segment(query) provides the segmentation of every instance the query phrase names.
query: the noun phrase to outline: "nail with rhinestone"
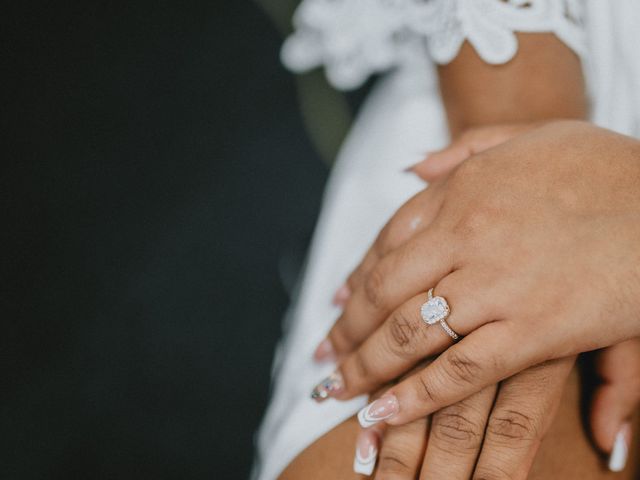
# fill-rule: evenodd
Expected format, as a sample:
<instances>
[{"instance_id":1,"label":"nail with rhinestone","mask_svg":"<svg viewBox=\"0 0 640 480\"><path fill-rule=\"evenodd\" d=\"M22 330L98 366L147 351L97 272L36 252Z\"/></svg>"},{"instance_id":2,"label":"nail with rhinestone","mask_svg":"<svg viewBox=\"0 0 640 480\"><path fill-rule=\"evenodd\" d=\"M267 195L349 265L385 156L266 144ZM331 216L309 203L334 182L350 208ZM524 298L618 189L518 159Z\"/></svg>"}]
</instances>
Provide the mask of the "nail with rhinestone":
<instances>
[{"instance_id":1,"label":"nail with rhinestone","mask_svg":"<svg viewBox=\"0 0 640 480\"><path fill-rule=\"evenodd\" d=\"M326 400L327 398L335 396L344 390L344 383L342 375L336 371L321 381L313 390L310 397L318 402Z\"/></svg>"},{"instance_id":2,"label":"nail with rhinestone","mask_svg":"<svg viewBox=\"0 0 640 480\"><path fill-rule=\"evenodd\" d=\"M391 394L385 394L359 411L357 417L361 426L367 428L379 422L390 418L399 412L399 407L397 398Z\"/></svg>"}]
</instances>

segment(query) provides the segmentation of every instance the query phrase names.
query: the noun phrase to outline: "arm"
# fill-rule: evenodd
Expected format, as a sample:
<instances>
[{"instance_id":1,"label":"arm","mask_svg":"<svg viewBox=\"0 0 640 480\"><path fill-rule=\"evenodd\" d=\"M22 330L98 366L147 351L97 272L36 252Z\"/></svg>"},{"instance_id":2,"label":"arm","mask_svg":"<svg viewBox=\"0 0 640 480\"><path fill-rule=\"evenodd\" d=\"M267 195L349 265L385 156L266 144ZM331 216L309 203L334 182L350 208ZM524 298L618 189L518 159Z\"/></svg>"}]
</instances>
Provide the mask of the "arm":
<instances>
[{"instance_id":1,"label":"arm","mask_svg":"<svg viewBox=\"0 0 640 480\"><path fill-rule=\"evenodd\" d=\"M580 118L585 115L586 107L581 69L578 57L554 36L546 34L519 34L520 50L514 59L506 65L498 66L488 65L478 57L473 48L466 43L453 63L439 68L442 95L452 136L457 137L468 128L499 123L540 121L556 118ZM282 478L312 478L312 471L316 471L322 457L333 450L333 455L345 451L340 446L342 438L352 453L354 436L351 422L340 427L318 441L296 460ZM569 425L577 439L583 435L578 421ZM346 455L347 459L342 467L343 478L348 478L345 470L351 467L351 455ZM341 344L337 338L338 348L344 347L340 353L347 353L353 346ZM597 458L594 452L589 452L596 462ZM329 476L337 477L339 469ZM324 468L330 468L324 462Z\"/></svg>"},{"instance_id":2,"label":"arm","mask_svg":"<svg viewBox=\"0 0 640 480\"><path fill-rule=\"evenodd\" d=\"M459 54L451 63L439 67L440 88L453 139L469 128L495 124L544 121L551 119L584 119L587 113L587 103L581 65L578 56L553 34L522 33L518 35L519 51L512 60L503 65L489 65L482 60L468 43L464 44Z\"/></svg>"}]
</instances>

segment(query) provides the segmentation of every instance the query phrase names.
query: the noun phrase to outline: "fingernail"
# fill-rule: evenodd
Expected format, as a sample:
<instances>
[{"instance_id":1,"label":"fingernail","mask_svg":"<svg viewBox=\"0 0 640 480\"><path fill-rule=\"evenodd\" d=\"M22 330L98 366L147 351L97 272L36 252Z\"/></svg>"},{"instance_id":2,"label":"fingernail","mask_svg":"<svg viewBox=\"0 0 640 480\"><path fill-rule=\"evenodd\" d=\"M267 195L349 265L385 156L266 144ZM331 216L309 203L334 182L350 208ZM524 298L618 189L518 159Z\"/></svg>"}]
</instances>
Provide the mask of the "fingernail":
<instances>
[{"instance_id":1,"label":"fingernail","mask_svg":"<svg viewBox=\"0 0 640 480\"><path fill-rule=\"evenodd\" d=\"M313 355L315 362L323 362L334 361L336 358L335 352L332 344L329 339L325 338L317 347Z\"/></svg>"},{"instance_id":2,"label":"fingernail","mask_svg":"<svg viewBox=\"0 0 640 480\"><path fill-rule=\"evenodd\" d=\"M628 451L631 434L631 427L629 423L625 423L621 428L615 438L613 447L609 459L608 467L611 472L620 472L624 470L628 456Z\"/></svg>"},{"instance_id":3,"label":"fingernail","mask_svg":"<svg viewBox=\"0 0 640 480\"><path fill-rule=\"evenodd\" d=\"M368 476L372 474L375 467L378 451L378 437L376 433L370 430L364 430L359 433L356 445L356 449L353 466L354 472Z\"/></svg>"},{"instance_id":4,"label":"fingernail","mask_svg":"<svg viewBox=\"0 0 640 480\"><path fill-rule=\"evenodd\" d=\"M359 411L357 416L360 424L363 428L367 428L383 420L389 419L397 413L399 409L397 398L391 394L385 394Z\"/></svg>"},{"instance_id":5,"label":"fingernail","mask_svg":"<svg viewBox=\"0 0 640 480\"><path fill-rule=\"evenodd\" d=\"M339 393L344 389L344 384L342 375L338 372L334 372L319 383L313 390L310 397L318 402L321 402L332 396L334 396Z\"/></svg>"},{"instance_id":6,"label":"fingernail","mask_svg":"<svg viewBox=\"0 0 640 480\"><path fill-rule=\"evenodd\" d=\"M351 291L347 284L343 284L335 293L332 302L335 306L344 307L348 301L351 295Z\"/></svg>"}]
</instances>

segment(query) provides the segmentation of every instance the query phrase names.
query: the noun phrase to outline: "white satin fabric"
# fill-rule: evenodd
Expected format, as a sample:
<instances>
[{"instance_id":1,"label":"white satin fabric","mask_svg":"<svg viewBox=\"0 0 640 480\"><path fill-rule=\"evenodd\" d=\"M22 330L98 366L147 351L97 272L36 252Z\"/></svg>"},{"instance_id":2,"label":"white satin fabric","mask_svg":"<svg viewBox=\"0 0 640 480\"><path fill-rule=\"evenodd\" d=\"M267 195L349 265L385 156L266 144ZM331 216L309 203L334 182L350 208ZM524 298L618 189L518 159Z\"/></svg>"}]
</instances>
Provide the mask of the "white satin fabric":
<instances>
[{"instance_id":1,"label":"white satin fabric","mask_svg":"<svg viewBox=\"0 0 640 480\"><path fill-rule=\"evenodd\" d=\"M285 336L277 348L273 370L273 395L257 437L258 456L253 473L254 480L274 480L302 450L332 428L357 412L366 402L364 396L348 402L327 401L318 405L309 396L314 385L333 370L331 365L317 365L312 360L313 349L322 340L337 317L339 311L330 304L333 294L362 256L386 221L401 204L425 185L402 170L421 159L425 152L445 146L448 140L444 111L439 96L433 59L419 35L404 40L402 61L393 61L384 67L390 70L371 93L340 152L325 192L322 209L297 297L285 319ZM582 56L592 103L592 118L597 124L631 135L640 135L640 57L634 51L640 43L640 4L635 0L592 0L584 2L570 2L574 12L581 7L579 23L571 16L572 40L564 40ZM352 3L364 9L378 1L393 4L395 0L306 0L302 3ZM455 15L468 16L469 1L441 0L457 4ZM366 72L359 80L380 69L367 67ZM357 84L353 77L349 77L347 88ZM556 9L549 9L549 15L557 15ZM327 61L321 60L324 67L331 68ZM528 2L513 1L508 3L515 5ZM577 24L582 33L574 35ZM422 4L440 0L424 0ZM501 0L482 0L487 3Z\"/></svg>"}]
</instances>

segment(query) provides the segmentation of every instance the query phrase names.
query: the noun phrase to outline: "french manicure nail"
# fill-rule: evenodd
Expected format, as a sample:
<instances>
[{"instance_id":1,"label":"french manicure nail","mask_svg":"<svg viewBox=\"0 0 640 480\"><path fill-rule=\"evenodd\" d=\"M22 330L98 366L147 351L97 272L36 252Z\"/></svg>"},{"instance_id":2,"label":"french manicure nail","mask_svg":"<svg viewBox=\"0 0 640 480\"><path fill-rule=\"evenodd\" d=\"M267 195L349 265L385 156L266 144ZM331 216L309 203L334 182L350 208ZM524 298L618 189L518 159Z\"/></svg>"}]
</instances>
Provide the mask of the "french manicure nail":
<instances>
[{"instance_id":1,"label":"french manicure nail","mask_svg":"<svg viewBox=\"0 0 640 480\"><path fill-rule=\"evenodd\" d=\"M368 476L372 474L375 467L378 451L378 437L376 433L370 430L364 430L359 433L356 445L356 449L353 466L354 472Z\"/></svg>"},{"instance_id":2,"label":"french manicure nail","mask_svg":"<svg viewBox=\"0 0 640 480\"><path fill-rule=\"evenodd\" d=\"M331 341L326 337L317 347L313 355L315 362L324 362L335 361L336 357Z\"/></svg>"},{"instance_id":3,"label":"french manicure nail","mask_svg":"<svg viewBox=\"0 0 640 480\"><path fill-rule=\"evenodd\" d=\"M351 291L347 284L343 284L335 293L332 302L335 306L344 307L348 301L351 295Z\"/></svg>"},{"instance_id":4,"label":"french manicure nail","mask_svg":"<svg viewBox=\"0 0 640 480\"><path fill-rule=\"evenodd\" d=\"M399 411L399 407L396 396L390 394L386 394L366 406L358 412L357 416L360 424L363 428L367 428L383 420L389 419Z\"/></svg>"},{"instance_id":5,"label":"french manicure nail","mask_svg":"<svg viewBox=\"0 0 640 480\"><path fill-rule=\"evenodd\" d=\"M624 470L628 456L628 446L631 434L631 428L630 424L626 423L620 429L615 438L613 447L609 459L608 467L611 472L620 472Z\"/></svg>"},{"instance_id":6,"label":"french manicure nail","mask_svg":"<svg viewBox=\"0 0 640 480\"><path fill-rule=\"evenodd\" d=\"M334 396L339 393L344 389L344 383L342 375L336 371L321 381L313 390L310 397L318 402L321 402L332 396Z\"/></svg>"}]
</instances>

